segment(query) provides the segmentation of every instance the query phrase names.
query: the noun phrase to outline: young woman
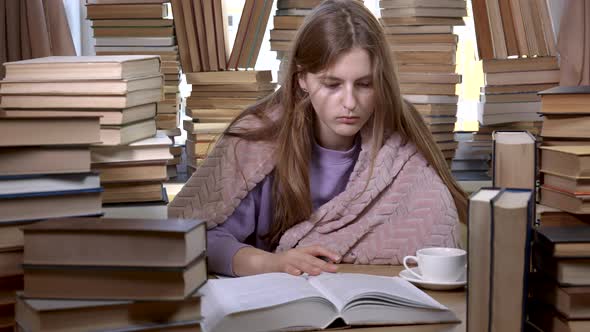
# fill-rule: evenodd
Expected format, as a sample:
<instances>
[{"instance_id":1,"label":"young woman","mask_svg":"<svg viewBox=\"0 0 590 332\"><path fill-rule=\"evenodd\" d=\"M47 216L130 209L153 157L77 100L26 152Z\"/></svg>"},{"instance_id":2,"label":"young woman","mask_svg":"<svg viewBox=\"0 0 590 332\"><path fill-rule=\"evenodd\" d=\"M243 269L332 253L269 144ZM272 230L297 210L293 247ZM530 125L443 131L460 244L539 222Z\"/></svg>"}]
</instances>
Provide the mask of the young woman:
<instances>
[{"instance_id":1,"label":"young woman","mask_svg":"<svg viewBox=\"0 0 590 332\"><path fill-rule=\"evenodd\" d=\"M240 276L270 272L285 272L295 275L337 271L337 262L368 264L400 264L403 257L425 246L457 246L458 220L466 220L467 198L452 177L443 156L417 111L402 99L391 54L382 28L377 20L360 2L352 0L328 0L321 3L309 16L299 31L290 54L290 64L285 80L275 93L244 111L229 127L205 162L194 174L169 207L170 216L204 219L208 222L207 245L209 270L214 273Z\"/></svg>"}]
</instances>

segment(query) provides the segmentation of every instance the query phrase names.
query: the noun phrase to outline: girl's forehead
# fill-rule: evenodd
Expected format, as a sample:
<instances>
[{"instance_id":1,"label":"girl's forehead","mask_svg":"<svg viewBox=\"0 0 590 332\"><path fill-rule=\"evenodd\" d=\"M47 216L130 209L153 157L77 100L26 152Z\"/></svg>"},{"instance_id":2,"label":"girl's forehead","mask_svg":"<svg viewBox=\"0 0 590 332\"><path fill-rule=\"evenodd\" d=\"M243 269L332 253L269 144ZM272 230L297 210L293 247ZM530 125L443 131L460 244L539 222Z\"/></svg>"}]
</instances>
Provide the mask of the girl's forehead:
<instances>
[{"instance_id":1,"label":"girl's forehead","mask_svg":"<svg viewBox=\"0 0 590 332\"><path fill-rule=\"evenodd\" d=\"M363 49L354 49L339 56L333 63L317 73L315 73L315 76L326 78L349 79L357 79L369 76L371 78L373 71L371 59L369 53Z\"/></svg>"}]
</instances>

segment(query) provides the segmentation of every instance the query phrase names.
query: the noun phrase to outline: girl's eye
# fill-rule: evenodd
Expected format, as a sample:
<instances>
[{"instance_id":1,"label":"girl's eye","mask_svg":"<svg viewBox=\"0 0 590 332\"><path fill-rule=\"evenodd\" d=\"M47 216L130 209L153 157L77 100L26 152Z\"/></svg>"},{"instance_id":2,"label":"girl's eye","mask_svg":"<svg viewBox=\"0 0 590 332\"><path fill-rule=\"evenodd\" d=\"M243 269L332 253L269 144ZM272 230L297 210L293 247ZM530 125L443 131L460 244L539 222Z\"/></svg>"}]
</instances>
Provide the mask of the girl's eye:
<instances>
[{"instance_id":1,"label":"girl's eye","mask_svg":"<svg viewBox=\"0 0 590 332\"><path fill-rule=\"evenodd\" d=\"M358 86L365 88L369 88L373 85L369 82L361 82L357 84L359 85Z\"/></svg>"},{"instance_id":2,"label":"girl's eye","mask_svg":"<svg viewBox=\"0 0 590 332\"><path fill-rule=\"evenodd\" d=\"M338 87L340 85L337 83L324 83L324 86L330 89L334 89Z\"/></svg>"}]
</instances>

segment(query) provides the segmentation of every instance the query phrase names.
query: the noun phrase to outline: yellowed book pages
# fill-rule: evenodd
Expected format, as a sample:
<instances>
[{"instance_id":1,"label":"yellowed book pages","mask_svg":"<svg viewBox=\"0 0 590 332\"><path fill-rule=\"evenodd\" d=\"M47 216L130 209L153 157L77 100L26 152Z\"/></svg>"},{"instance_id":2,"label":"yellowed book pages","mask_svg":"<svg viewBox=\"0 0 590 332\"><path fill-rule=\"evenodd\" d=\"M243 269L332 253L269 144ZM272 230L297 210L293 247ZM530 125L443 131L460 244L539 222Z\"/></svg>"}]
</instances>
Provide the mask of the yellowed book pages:
<instances>
[{"instance_id":1,"label":"yellowed book pages","mask_svg":"<svg viewBox=\"0 0 590 332\"><path fill-rule=\"evenodd\" d=\"M270 71L257 71L252 70L248 71L233 71L211 72L187 73L186 76L188 84L198 85L221 84L239 84L270 83L272 80L272 75Z\"/></svg>"},{"instance_id":2,"label":"yellowed book pages","mask_svg":"<svg viewBox=\"0 0 590 332\"><path fill-rule=\"evenodd\" d=\"M19 80L4 80L0 82L0 94L5 95L108 95L124 95L130 92L149 89L160 89L163 84L163 75L157 75L155 76L121 80L75 80L51 82L45 81Z\"/></svg>"},{"instance_id":3,"label":"yellowed book pages","mask_svg":"<svg viewBox=\"0 0 590 332\"><path fill-rule=\"evenodd\" d=\"M493 176L493 183L495 187L504 188L511 188L534 189L536 185L536 148L535 139L532 135L525 131L519 132L505 132L499 131L494 133Z\"/></svg>"},{"instance_id":4,"label":"yellowed book pages","mask_svg":"<svg viewBox=\"0 0 590 332\"><path fill-rule=\"evenodd\" d=\"M124 109L94 110L90 109L86 110L36 110L32 109L18 110L0 110L0 117L27 117L31 118L46 117L50 118L52 117L61 118L66 117L89 116L95 116L100 118L100 125L123 125L135 122L152 118L155 116L156 108L154 103Z\"/></svg>"},{"instance_id":5,"label":"yellowed book pages","mask_svg":"<svg viewBox=\"0 0 590 332\"><path fill-rule=\"evenodd\" d=\"M106 108L111 109L120 109L162 101L162 88L158 89L140 90L128 93L125 95L116 96L112 95L106 96L66 96L44 95L4 95L0 103L1 108L63 108L74 109L89 108L102 109Z\"/></svg>"},{"instance_id":6,"label":"yellowed book pages","mask_svg":"<svg viewBox=\"0 0 590 332\"><path fill-rule=\"evenodd\" d=\"M102 146L125 145L139 140L155 136L156 134L156 124L154 119L147 120L120 127L116 126L102 126L100 130L100 140Z\"/></svg>"},{"instance_id":7,"label":"yellowed book pages","mask_svg":"<svg viewBox=\"0 0 590 332\"><path fill-rule=\"evenodd\" d=\"M23 117L19 118L13 117L6 117L0 118L0 146L4 147L25 146L69 145L86 145L100 142L99 121L99 117L93 116L75 117L67 116L58 119L54 117L37 118Z\"/></svg>"},{"instance_id":8,"label":"yellowed book pages","mask_svg":"<svg viewBox=\"0 0 590 332\"><path fill-rule=\"evenodd\" d=\"M128 55L126 56L55 56L18 61L5 63L6 73L5 79L12 80L55 81L78 79L86 80L95 79L125 79L158 75L160 71L160 60L157 56L141 55Z\"/></svg>"}]
</instances>

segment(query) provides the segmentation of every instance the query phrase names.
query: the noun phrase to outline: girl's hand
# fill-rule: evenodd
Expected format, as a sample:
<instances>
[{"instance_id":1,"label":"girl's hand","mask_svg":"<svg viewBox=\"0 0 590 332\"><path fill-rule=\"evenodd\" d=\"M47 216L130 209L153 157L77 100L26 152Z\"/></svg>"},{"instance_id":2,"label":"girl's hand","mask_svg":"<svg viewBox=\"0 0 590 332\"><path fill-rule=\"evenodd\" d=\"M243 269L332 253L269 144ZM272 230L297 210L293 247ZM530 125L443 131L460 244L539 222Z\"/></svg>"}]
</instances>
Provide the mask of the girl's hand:
<instances>
[{"instance_id":1,"label":"girl's hand","mask_svg":"<svg viewBox=\"0 0 590 332\"><path fill-rule=\"evenodd\" d=\"M276 253L269 262L271 265L271 270L278 272L285 272L297 276L301 275L303 273L307 273L310 275L318 275L322 272L337 272L337 267L334 263L340 262L341 257L336 253L318 245L308 247L296 248L280 253Z\"/></svg>"}]
</instances>

